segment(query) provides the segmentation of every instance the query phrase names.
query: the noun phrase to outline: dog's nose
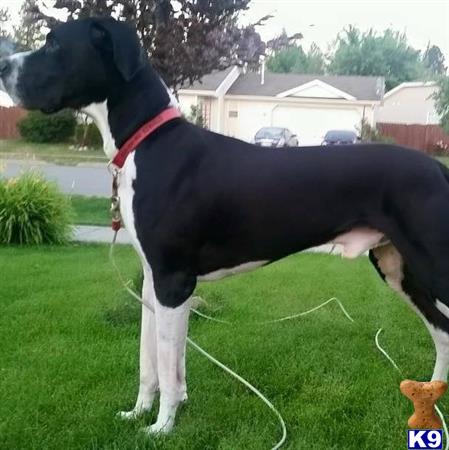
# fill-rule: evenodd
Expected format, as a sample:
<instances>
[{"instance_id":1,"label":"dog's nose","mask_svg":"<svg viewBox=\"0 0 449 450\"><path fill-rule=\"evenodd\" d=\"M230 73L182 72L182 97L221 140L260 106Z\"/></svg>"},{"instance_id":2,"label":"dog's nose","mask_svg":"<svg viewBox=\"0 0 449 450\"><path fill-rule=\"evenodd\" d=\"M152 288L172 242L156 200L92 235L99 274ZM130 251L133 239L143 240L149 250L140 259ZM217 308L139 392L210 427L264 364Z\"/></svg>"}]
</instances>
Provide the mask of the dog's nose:
<instances>
[{"instance_id":1,"label":"dog's nose","mask_svg":"<svg viewBox=\"0 0 449 450\"><path fill-rule=\"evenodd\" d=\"M0 60L0 77L2 77L6 75L10 70L11 66L11 64L9 60L5 58L1 59Z\"/></svg>"}]
</instances>

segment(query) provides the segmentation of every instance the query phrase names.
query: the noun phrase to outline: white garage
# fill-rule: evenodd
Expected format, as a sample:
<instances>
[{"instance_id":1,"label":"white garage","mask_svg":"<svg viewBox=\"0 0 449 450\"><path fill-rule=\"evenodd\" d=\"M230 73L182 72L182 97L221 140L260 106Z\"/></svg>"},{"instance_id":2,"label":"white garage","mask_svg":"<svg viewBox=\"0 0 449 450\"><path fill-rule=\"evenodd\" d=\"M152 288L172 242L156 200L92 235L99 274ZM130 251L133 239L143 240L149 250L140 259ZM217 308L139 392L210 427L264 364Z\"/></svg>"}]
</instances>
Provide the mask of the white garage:
<instances>
[{"instance_id":1,"label":"white garage","mask_svg":"<svg viewBox=\"0 0 449 450\"><path fill-rule=\"evenodd\" d=\"M274 111L273 118L273 125L288 128L294 132L298 137L300 144L305 145L312 145L321 143L327 131L333 129L345 129L357 131L362 119L360 112L355 108L336 108L331 106L327 107L310 105L311 106L281 106Z\"/></svg>"},{"instance_id":2,"label":"white garage","mask_svg":"<svg viewBox=\"0 0 449 450\"><path fill-rule=\"evenodd\" d=\"M301 145L315 145L321 143L326 132L332 129L358 130L362 120L366 120L369 124L374 125L375 111L381 103L384 92L384 81L381 77L329 76L318 76L299 74L279 74L269 73L263 74L251 72L244 74L233 70L232 80L224 73L222 81L219 72L207 77L204 84L197 84L190 88L181 90L179 94L181 105L191 105L193 100L205 110L205 117L212 117L216 119L205 124L212 130L249 141L253 139L256 132L263 126L275 126L288 128L297 135ZM216 84L211 88L212 78ZM218 110L210 111L211 106ZM217 100L211 103L210 98ZM208 86L207 91L202 88Z\"/></svg>"}]
</instances>

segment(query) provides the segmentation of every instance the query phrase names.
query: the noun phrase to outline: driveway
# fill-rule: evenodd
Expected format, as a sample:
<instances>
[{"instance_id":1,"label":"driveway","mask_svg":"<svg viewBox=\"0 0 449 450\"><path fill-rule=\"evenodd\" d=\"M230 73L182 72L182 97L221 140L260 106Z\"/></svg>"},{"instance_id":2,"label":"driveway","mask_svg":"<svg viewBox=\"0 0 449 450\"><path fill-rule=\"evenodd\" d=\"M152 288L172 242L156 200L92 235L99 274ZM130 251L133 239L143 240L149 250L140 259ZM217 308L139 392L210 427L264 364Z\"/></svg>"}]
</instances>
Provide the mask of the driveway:
<instances>
[{"instance_id":1,"label":"driveway","mask_svg":"<svg viewBox=\"0 0 449 450\"><path fill-rule=\"evenodd\" d=\"M28 170L36 170L43 174L47 179L55 181L63 192L69 194L75 194L87 196L98 196L107 197L111 195L111 177L107 169L105 164L95 164L72 166L62 166L35 161L26 161L4 160L0 162L2 168L1 173L8 178L16 176L22 172Z\"/></svg>"}]
</instances>

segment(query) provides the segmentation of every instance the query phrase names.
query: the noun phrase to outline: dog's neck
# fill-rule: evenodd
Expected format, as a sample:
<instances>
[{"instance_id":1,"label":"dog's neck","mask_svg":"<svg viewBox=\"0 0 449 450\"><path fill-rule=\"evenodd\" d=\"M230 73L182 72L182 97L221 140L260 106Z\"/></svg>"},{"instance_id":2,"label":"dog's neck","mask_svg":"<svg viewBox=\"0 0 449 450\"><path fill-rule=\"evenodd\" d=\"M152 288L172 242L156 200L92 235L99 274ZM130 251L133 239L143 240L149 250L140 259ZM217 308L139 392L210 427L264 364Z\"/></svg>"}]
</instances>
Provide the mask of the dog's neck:
<instances>
[{"instance_id":1,"label":"dog's neck","mask_svg":"<svg viewBox=\"0 0 449 450\"><path fill-rule=\"evenodd\" d=\"M113 93L103 103L92 103L81 110L91 117L97 126L101 134L103 142L103 149L107 157L111 159L116 155L117 151L137 130L142 125L158 115L162 111L169 107L179 107L177 100L171 91L154 71L151 69L143 73L130 83L128 83Z\"/></svg>"},{"instance_id":2,"label":"dog's neck","mask_svg":"<svg viewBox=\"0 0 449 450\"><path fill-rule=\"evenodd\" d=\"M124 84L118 89L113 89L107 100L107 104L109 115L109 123L111 131L118 148L119 148L144 124L154 118L165 109L169 107L172 101L167 88L157 73L149 66L143 69L129 82Z\"/></svg>"}]
</instances>

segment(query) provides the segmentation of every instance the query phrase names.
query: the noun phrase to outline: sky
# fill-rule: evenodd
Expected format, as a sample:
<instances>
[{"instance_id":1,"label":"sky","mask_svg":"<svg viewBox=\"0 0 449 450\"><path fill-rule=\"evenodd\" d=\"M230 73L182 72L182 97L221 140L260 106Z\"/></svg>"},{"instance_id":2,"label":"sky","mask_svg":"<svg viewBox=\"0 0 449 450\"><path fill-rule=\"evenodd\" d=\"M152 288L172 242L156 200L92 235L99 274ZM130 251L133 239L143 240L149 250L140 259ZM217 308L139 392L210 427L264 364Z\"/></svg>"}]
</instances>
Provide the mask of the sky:
<instances>
[{"instance_id":1,"label":"sky","mask_svg":"<svg viewBox=\"0 0 449 450\"><path fill-rule=\"evenodd\" d=\"M303 44L306 48L313 42L317 43L323 51L328 51L328 46L336 37L339 31L350 24L355 25L363 30L371 28L381 31L389 27L407 34L410 44L417 49L424 50L429 41L440 47L449 63L449 0L311 0L252 0L249 9L242 17L242 23L248 23L255 22L265 15L270 14L274 16L265 26L258 29L264 40L268 40L281 32L284 27L290 35L299 32L304 35ZM15 17L21 5L21 0L0 0L0 6L8 6ZM52 0L45 0L48 5L52 5Z\"/></svg>"},{"instance_id":2,"label":"sky","mask_svg":"<svg viewBox=\"0 0 449 450\"><path fill-rule=\"evenodd\" d=\"M313 42L317 43L325 52L329 43L334 41L339 31L350 24L355 25L363 30L371 28L382 31L389 27L407 34L410 44L417 49L425 49L428 42L439 46L449 62L449 0L301 0L252 0L249 11L245 15L245 22L254 22L268 13L276 16L265 26L258 29L264 40L269 39L274 35L279 34L284 27L290 35L300 31L304 36L303 43L306 48Z\"/></svg>"}]
</instances>

